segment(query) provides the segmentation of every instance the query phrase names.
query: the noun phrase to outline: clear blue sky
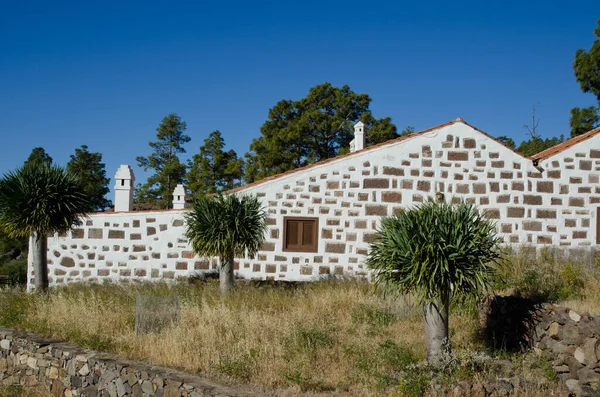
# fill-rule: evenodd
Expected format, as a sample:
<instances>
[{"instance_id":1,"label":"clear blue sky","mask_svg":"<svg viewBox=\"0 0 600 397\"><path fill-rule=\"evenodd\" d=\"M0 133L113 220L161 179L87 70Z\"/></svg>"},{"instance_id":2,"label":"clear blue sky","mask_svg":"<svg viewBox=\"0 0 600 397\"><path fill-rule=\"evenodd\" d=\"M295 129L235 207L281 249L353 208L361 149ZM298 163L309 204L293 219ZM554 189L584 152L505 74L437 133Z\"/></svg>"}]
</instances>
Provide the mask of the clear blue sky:
<instances>
[{"instance_id":1,"label":"clear blue sky","mask_svg":"<svg viewBox=\"0 0 600 397\"><path fill-rule=\"evenodd\" d=\"M567 135L570 108L595 104L592 94L582 94L571 70L575 50L590 47L600 10L599 0L561 1L409 1L325 1L213 2L206 1L140 2L85 1L59 2L3 1L0 18L0 174L17 167L25 160L34 146L43 146L58 164L65 164L76 147L86 143L92 151L102 152L111 179L120 164L131 164L141 182L146 177L136 165L135 157L151 153L147 143L155 138L156 128L164 115L176 111L187 123L191 141L183 158L192 157L211 130L220 129L228 146L243 155L266 118L268 109L283 98L300 99L312 86L328 81L336 85L348 84L355 92L370 94L375 117L390 116L400 129L410 125L420 130L460 117L493 135L509 135L519 142L525 137L524 123L529 123L532 105L539 103L540 130L543 136Z\"/></svg>"}]
</instances>

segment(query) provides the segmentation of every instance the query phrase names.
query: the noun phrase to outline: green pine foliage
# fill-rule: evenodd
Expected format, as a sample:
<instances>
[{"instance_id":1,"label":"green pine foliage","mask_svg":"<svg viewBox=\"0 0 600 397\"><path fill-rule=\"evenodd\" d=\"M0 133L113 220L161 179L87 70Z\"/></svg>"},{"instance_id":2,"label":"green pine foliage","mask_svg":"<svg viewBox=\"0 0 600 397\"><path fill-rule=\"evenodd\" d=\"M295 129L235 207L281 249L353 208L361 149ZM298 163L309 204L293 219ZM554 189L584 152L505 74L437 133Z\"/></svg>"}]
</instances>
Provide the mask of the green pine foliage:
<instances>
[{"instance_id":1,"label":"green pine foliage","mask_svg":"<svg viewBox=\"0 0 600 397\"><path fill-rule=\"evenodd\" d=\"M195 197L200 197L206 194L211 194L234 188L241 185L241 181L243 176L243 160L238 158L237 154L234 150L224 151L225 142L219 130L210 133L209 137L204 140L204 144L201 146L198 154L194 155L192 160L189 164L189 170L186 177L188 183L188 187L192 192Z\"/></svg>"},{"instance_id":2,"label":"green pine foliage","mask_svg":"<svg viewBox=\"0 0 600 397\"><path fill-rule=\"evenodd\" d=\"M596 39L588 51L581 49L577 50L573 64L574 72L576 79L584 93L590 93L594 95L597 101L600 101L600 18L598 24L594 32ZM600 102L598 106L592 106L585 108L573 108L571 111L571 118L570 122L571 130L571 138L580 135L596 127L600 126Z\"/></svg>"},{"instance_id":3,"label":"green pine foliage","mask_svg":"<svg viewBox=\"0 0 600 397\"><path fill-rule=\"evenodd\" d=\"M38 167L44 165L51 165L53 160L46 152L44 148L40 147L35 147L32 151L30 155L24 164L30 166Z\"/></svg>"},{"instance_id":4,"label":"green pine foliage","mask_svg":"<svg viewBox=\"0 0 600 397\"><path fill-rule=\"evenodd\" d=\"M75 154L70 156L70 160L67 166L67 171L79 178L83 183L85 192L87 193L92 201L94 211L103 211L112 206L112 201L107 199L106 196L109 192L109 183L110 179L106 177L105 165L102 161L102 153L89 153L87 145L83 145L79 148L75 149Z\"/></svg>"},{"instance_id":5,"label":"green pine foliage","mask_svg":"<svg viewBox=\"0 0 600 397\"><path fill-rule=\"evenodd\" d=\"M299 100L281 100L269 111L267 120L261 128L261 136L253 140L249 151L246 155L245 181L250 182L336 156L347 151L353 136L353 125L361 119L367 126L367 144L371 145L399 136L390 118L376 119L370 114L369 107L371 99L367 94L358 94L351 90L349 86L335 87L328 82L310 89L307 96Z\"/></svg>"},{"instance_id":6,"label":"green pine foliage","mask_svg":"<svg viewBox=\"0 0 600 397\"><path fill-rule=\"evenodd\" d=\"M158 208L169 208L173 190L177 184L183 183L186 172L186 165L180 161L178 154L185 153L184 144L190 141L190 137L184 134L187 127L185 122L177 114L173 113L164 117L157 130L157 141L148 143L153 150L152 154L146 157L140 156L136 158L138 165L146 171L150 170L155 171L144 184L139 185L136 191L136 203L151 203Z\"/></svg>"}]
</instances>

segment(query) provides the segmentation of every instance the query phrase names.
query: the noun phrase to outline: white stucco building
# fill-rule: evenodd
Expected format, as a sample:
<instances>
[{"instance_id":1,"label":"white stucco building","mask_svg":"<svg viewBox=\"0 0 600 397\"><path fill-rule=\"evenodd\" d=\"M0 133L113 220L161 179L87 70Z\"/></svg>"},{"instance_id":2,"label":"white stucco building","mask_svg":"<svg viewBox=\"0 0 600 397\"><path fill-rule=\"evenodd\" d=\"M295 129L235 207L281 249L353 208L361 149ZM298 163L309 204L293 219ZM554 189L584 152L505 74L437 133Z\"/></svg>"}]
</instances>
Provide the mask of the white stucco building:
<instances>
[{"instance_id":1,"label":"white stucco building","mask_svg":"<svg viewBox=\"0 0 600 397\"><path fill-rule=\"evenodd\" d=\"M339 275L362 277L369 275L363 260L380 218L441 193L448 200L473 202L497 223L498 231L506 244L563 247L596 247L600 242L599 222L600 190L600 128L551 148L531 158L526 158L460 119L364 149L364 125L357 124L351 153L278 175L235 189L239 194L254 194L261 198L269 215L267 240L256 258L239 258L235 265L238 277L286 280L308 280ZM194 256L186 238L181 199L173 201L179 208L168 211L131 212L131 201L119 203L120 199L132 200L133 172L122 165L115 178L117 185L130 188L116 190L116 212L91 214L82 227L66 235L50 237L48 242L50 278L52 285L77 280L174 278L195 272L216 270L216 260ZM126 171L130 171L131 183L127 184ZM30 263L30 280L34 277Z\"/></svg>"}]
</instances>

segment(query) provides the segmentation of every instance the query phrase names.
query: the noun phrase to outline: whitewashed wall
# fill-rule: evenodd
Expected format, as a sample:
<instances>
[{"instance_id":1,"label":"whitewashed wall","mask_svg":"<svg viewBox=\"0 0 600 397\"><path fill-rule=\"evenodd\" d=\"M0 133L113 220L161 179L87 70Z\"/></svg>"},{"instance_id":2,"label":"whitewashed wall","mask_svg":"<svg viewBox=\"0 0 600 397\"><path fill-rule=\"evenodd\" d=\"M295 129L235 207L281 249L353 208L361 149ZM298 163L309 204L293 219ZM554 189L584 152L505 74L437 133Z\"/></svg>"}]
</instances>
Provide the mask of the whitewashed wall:
<instances>
[{"instance_id":1,"label":"whitewashed wall","mask_svg":"<svg viewBox=\"0 0 600 397\"><path fill-rule=\"evenodd\" d=\"M531 162L460 120L413 137L361 151L239 189L240 194L255 194L261 198L269 215L267 240L256 258L240 258L236 263L236 275L246 278L292 280L308 280L336 276L368 277L364 259L381 217L420 202L442 191L448 201L464 200L478 204L497 224L498 231L506 244L539 246L588 247L596 245L596 207L600 201L600 137L592 138L540 164L544 170L540 171ZM217 262L195 257L184 236L183 211L135 212L92 215L85 226L66 236L49 239L50 276L52 284L84 279L89 280L104 278L169 279L199 271L215 271ZM283 218L288 215L319 217L318 253L283 253Z\"/></svg>"}]
</instances>

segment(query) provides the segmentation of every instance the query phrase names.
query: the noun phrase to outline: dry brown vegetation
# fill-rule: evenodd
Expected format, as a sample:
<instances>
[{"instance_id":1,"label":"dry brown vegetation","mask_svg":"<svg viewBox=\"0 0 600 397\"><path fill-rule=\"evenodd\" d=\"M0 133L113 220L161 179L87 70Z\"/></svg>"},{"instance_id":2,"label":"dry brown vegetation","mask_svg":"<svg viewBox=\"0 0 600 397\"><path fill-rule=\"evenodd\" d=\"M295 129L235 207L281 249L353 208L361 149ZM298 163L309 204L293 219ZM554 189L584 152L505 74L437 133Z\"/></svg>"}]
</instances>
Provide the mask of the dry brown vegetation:
<instances>
[{"instance_id":1,"label":"dry brown vegetation","mask_svg":"<svg viewBox=\"0 0 600 397\"><path fill-rule=\"evenodd\" d=\"M373 285L355 281L286 285L238 283L238 288L225 299L220 298L217 282L190 283L181 281L173 284L77 285L52 289L48 294L27 294L20 290L0 290L0 325L22 328L158 365L180 368L192 372L201 371L222 379L251 383L267 388L359 395L421 395L430 379L427 374L413 368L426 356L420 309L406 297L382 297ZM503 279L498 288L522 294L556 299L578 310L600 315L600 283L595 270L566 263L533 263L525 256L514 256L502 273ZM453 347L471 364L450 369L446 377L437 377L436 382L454 382L461 379L481 379L493 371L484 361L473 366L471 355L485 350L474 305L465 304L451 309L451 332ZM179 325L168 328L159 333L135 336L135 300L138 295L175 296L181 297L181 320ZM553 374L535 357L512 356L513 360L534 380L553 379ZM525 390L520 395L548 395L549 382L543 390ZM542 296L561 289L559 296Z\"/></svg>"}]
</instances>

